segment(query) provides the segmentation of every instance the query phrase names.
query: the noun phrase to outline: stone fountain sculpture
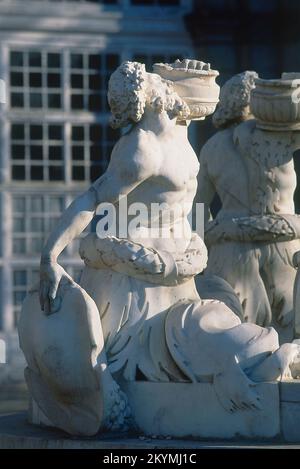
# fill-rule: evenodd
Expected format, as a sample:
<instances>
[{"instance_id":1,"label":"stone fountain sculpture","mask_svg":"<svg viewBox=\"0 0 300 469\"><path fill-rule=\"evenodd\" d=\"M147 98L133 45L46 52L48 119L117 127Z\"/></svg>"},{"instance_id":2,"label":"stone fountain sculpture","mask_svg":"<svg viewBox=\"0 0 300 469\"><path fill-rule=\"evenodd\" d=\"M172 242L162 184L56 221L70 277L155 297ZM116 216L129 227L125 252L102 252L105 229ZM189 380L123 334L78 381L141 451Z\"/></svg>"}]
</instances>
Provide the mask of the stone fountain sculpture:
<instances>
[{"instance_id":1,"label":"stone fountain sculpture","mask_svg":"<svg viewBox=\"0 0 300 469\"><path fill-rule=\"evenodd\" d=\"M285 74L282 80L260 80L255 72L246 71L231 78L221 89L220 101L213 118L213 123L219 130L203 147L200 154L199 190L197 200L206 203L206 220L205 241L209 248L209 256L207 272L222 277L233 287L241 302L243 311L241 319L264 326L273 326L278 332L281 343L292 341L300 332L295 330L295 309L293 305L293 291L296 274L293 257L300 248L300 218L295 213L293 197L296 186L296 176L293 163L293 154L300 144L297 120L297 104L292 103L292 96L297 96L299 85ZM214 220L210 217L209 206L216 192L220 196L222 206Z\"/></svg>"},{"instance_id":2,"label":"stone fountain sculpture","mask_svg":"<svg viewBox=\"0 0 300 469\"><path fill-rule=\"evenodd\" d=\"M70 205L51 234L42 252L40 271L40 284L32 288L24 303L19 324L20 344L27 361L25 376L32 399L31 422L55 426L73 435L93 435L102 430L125 430L138 427L140 431L176 437L192 435L198 437L233 437L238 433L247 437L273 436L278 433L279 396L276 384L265 383L289 378L298 368L299 345L293 344L279 345L278 336L273 328L244 323L220 300L201 300L195 288L194 277L206 267L207 251L201 237L192 232L187 218L196 192L199 162L187 138L187 120L204 117L213 111L218 99L219 90L214 80L218 73L202 62L185 60L159 66L155 69L162 74L147 73L143 64L125 61L112 75L109 83L108 98L112 114L111 123L114 127L132 126L115 145L107 172ZM67 245L86 228L103 202L113 204L119 221L125 197L128 205L127 236L116 235L90 234L81 243L80 252L86 266L78 285L58 263L58 256ZM148 208L148 217L139 216L139 223L134 224L134 216L141 205ZM159 216L150 211L152 203L163 205Z\"/></svg>"}]
</instances>

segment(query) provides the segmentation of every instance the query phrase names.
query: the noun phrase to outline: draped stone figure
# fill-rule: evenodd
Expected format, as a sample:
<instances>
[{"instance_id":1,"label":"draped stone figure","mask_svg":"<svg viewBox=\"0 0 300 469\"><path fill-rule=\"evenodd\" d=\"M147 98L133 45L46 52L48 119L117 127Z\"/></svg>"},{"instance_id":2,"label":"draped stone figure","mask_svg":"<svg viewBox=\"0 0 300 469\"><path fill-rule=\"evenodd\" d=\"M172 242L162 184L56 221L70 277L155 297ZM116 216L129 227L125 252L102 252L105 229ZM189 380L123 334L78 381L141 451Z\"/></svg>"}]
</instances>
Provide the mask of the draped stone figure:
<instances>
[{"instance_id":1,"label":"draped stone figure","mask_svg":"<svg viewBox=\"0 0 300 469\"><path fill-rule=\"evenodd\" d=\"M146 73L144 65L136 62L124 62L112 75L109 83L108 98L112 114L111 123L114 127L130 127L114 147L108 169L86 192L72 202L51 234L42 252L39 285L34 286L24 302L19 327L20 344L27 360L26 379L32 397L33 409L40 415L39 421L56 426L74 435L92 435L103 429L125 430L135 425L126 394L126 383L138 382L157 383L156 394L144 402L150 413L152 404L164 390L165 383L211 383L218 403L228 413L258 412L261 406L257 383L290 378L298 365L299 347L292 343L279 347L277 332L271 327L265 328L250 323L242 324L237 315L221 301L199 298L193 278L206 267L207 250L201 238L191 230L188 219L197 187L198 159L187 138L187 120L204 116L213 110L213 103L194 107L188 100L177 93L178 83L154 73ZM128 204L127 237L121 236L118 229L115 235L90 234L81 242L80 253L85 265L79 285L58 264L58 257L65 247L87 227L101 203L111 203L119 220L125 196ZM203 96L202 84L218 95L218 87L211 82L208 88L205 80L217 75L203 62L185 60L166 66L170 73L183 73L182 81L196 93L198 87ZM139 216L139 223L134 223L136 204L148 208L147 216ZM152 204L162 204L160 214L151 212ZM194 403L195 410L206 404L198 398ZM180 434L180 418L172 435Z\"/></svg>"},{"instance_id":2,"label":"draped stone figure","mask_svg":"<svg viewBox=\"0 0 300 469\"><path fill-rule=\"evenodd\" d=\"M250 110L250 94L255 88L256 73L247 71L231 78L221 89L220 101L212 120L218 131L202 148L200 155L199 187L197 201L204 202L206 207L206 216L205 241L209 249L207 273L218 275L224 279L231 285L238 296L242 306L242 320L266 327L272 325L278 333L281 343L292 341L295 337L295 318L293 302L293 291L296 272L292 257L300 248L300 218L295 213L293 197L296 186L296 175L293 162L293 154L299 147L299 132L261 129ZM219 196L222 205L215 219L210 216L209 207L216 192Z\"/></svg>"}]
</instances>

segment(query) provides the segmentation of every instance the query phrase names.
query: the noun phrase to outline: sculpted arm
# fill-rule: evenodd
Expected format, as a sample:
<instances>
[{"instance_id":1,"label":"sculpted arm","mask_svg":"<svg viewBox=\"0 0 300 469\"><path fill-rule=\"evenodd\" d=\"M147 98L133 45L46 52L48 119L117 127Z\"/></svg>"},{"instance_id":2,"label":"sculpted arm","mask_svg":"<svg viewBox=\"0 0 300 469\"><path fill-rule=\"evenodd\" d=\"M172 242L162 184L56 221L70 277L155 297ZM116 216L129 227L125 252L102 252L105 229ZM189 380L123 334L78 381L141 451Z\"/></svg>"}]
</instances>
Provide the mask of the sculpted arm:
<instances>
[{"instance_id":1,"label":"sculpted arm","mask_svg":"<svg viewBox=\"0 0 300 469\"><path fill-rule=\"evenodd\" d=\"M123 169L122 164L117 167L117 165L113 168L109 168L105 174L100 178L84 193L76 198L63 214L58 223L52 232L43 250L41 260L43 262L52 261L56 262L59 255L70 242L81 234L93 218L97 205L102 202L106 202L114 204L117 201L120 194L126 195L134 189L143 179L139 177L141 175Z\"/></svg>"},{"instance_id":2,"label":"sculpted arm","mask_svg":"<svg viewBox=\"0 0 300 469\"><path fill-rule=\"evenodd\" d=\"M71 241L80 235L93 218L97 205L102 202L108 202L114 204L118 199L120 194L126 195L146 179L153 174L153 165L149 151L143 141L139 141L128 144L127 140L122 138L115 147L112 154L111 162L105 174L94 183L88 191L76 198L63 214L50 236L42 252L40 272L40 300L42 309L47 313L55 311L59 308L60 302L56 297L59 284L62 277L70 277L57 262L58 256Z\"/></svg>"}]
</instances>

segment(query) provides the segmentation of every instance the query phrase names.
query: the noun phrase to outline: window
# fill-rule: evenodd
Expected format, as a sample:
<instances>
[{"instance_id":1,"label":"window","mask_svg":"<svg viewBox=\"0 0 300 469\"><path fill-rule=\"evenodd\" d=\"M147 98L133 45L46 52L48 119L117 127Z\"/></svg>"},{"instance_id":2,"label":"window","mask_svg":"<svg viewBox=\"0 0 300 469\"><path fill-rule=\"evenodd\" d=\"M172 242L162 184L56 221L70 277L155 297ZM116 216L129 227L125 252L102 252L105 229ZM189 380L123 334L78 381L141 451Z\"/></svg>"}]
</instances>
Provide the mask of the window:
<instances>
[{"instance_id":1,"label":"window","mask_svg":"<svg viewBox=\"0 0 300 469\"><path fill-rule=\"evenodd\" d=\"M93 53L74 51L69 51L69 68L65 57L59 52L42 51L32 50L28 51L12 50L10 54L10 100L11 108L17 108L31 110L43 110L86 111L94 113L107 112L108 108L106 96L108 79L113 70L119 65L119 54L110 53L102 54L98 52ZM67 85L70 89L70 98L64 107L63 98L63 88L62 77L64 68L66 71Z\"/></svg>"},{"instance_id":2,"label":"window","mask_svg":"<svg viewBox=\"0 0 300 469\"><path fill-rule=\"evenodd\" d=\"M54 51L34 49L25 51L17 50L10 50L10 94L11 108L18 111L18 120L12 121L10 146L11 154L11 177L12 181L63 182L69 173L64 170L69 167L71 180L89 182L100 176L106 169L112 147L119 134L110 130L107 123L109 109L106 96L109 77L121 60L117 53L101 53L97 51L70 50L65 53ZM38 109L45 113L40 122L31 122L27 112L32 113L32 121ZM46 118L51 115L51 111L60 114L62 122L57 121L47 123ZM86 120L86 112L92 116L93 124L84 124L79 121L84 112L82 119ZM70 111L72 117L76 113L77 125L73 124L66 117ZM62 82L63 77L69 92L64 94ZM27 111L23 118L21 109Z\"/></svg>"},{"instance_id":3,"label":"window","mask_svg":"<svg viewBox=\"0 0 300 469\"><path fill-rule=\"evenodd\" d=\"M62 79L61 54L52 52L38 51L33 50L29 51L20 51L14 50L10 52L10 86L11 90L10 99L11 108L23 108L36 110L39 109L51 109L53 110L62 108Z\"/></svg>"},{"instance_id":4,"label":"window","mask_svg":"<svg viewBox=\"0 0 300 469\"><path fill-rule=\"evenodd\" d=\"M54 195L34 195L13 195L13 238L12 243L13 255L16 256L30 254L40 255L44 243L49 233L53 229L66 205L64 196Z\"/></svg>"},{"instance_id":5,"label":"window","mask_svg":"<svg viewBox=\"0 0 300 469\"><path fill-rule=\"evenodd\" d=\"M71 110L76 111L80 111L84 110L92 112L108 112L108 108L106 95L107 91L107 86L109 77L112 72L119 64L119 56L115 54L101 54L77 53L70 54L70 77L71 99Z\"/></svg>"},{"instance_id":6,"label":"window","mask_svg":"<svg viewBox=\"0 0 300 469\"><path fill-rule=\"evenodd\" d=\"M11 149L12 181L43 181L60 182L65 179L65 170L64 151L66 144L71 146L71 180L87 182L93 181L102 175L108 164L113 146L120 135L119 131L111 129L108 125L94 124L71 124L71 140L67 142L64 136L64 125L56 123L52 124L46 123L42 124L13 122L11 126Z\"/></svg>"},{"instance_id":7,"label":"window","mask_svg":"<svg viewBox=\"0 0 300 469\"><path fill-rule=\"evenodd\" d=\"M55 99L63 122L31 122L27 114L22 118L18 116L18 120L12 121L10 141L11 159L11 177L12 181L52 182L57 183L66 181L67 174L71 181L90 182L101 176L107 167L112 149L120 133L111 129L107 123L109 110L106 96L109 76L119 64L120 58L118 54L112 53L87 52L70 50L67 54L50 51L23 51L13 50L10 54L11 76L11 99L12 107L16 106L28 108L34 118L35 102L47 109L47 118L49 110L54 110ZM132 59L145 63L150 72L154 62L171 62L182 57L162 54L135 54ZM61 98L61 86L62 74L66 77L69 88L68 98L63 106ZM80 121L80 113L90 113L93 117L93 123L87 124ZM64 111L76 114L77 124L73 123L68 120Z\"/></svg>"},{"instance_id":8,"label":"window","mask_svg":"<svg viewBox=\"0 0 300 469\"><path fill-rule=\"evenodd\" d=\"M12 232L12 253L15 258L20 258L28 256L40 256L44 244L50 233L56 225L62 213L78 194L66 195L54 195L50 194L46 195L36 194L15 194L12 198L13 221ZM86 236L91 227L89 225L78 238L68 245L62 253L63 259L70 256L74 259L79 259L78 255L80 238Z\"/></svg>"},{"instance_id":9,"label":"window","mask_svg":"<svg viewBox=\"0 0 300 469\"><path fill-rule=\"evenodd\" d=\"M44 124L14 122L11 126L11 151L12 179L18 181L64 181L64 151L63 126L60 124Z\"/></svg>"},{"instance_id":10,"label":"window","mask_svg":"<svg viewBox=\"0 0 300 469\"><path fill-rule=\"evenodd\" d=\"M109 126L104 126L99 124L85 125L76 125L72 125L71 142L72 178L75 181L93 181L103 174L108 164L113 145L119 136L119 132L110 128Z\"/></svg>"}]
</instances>

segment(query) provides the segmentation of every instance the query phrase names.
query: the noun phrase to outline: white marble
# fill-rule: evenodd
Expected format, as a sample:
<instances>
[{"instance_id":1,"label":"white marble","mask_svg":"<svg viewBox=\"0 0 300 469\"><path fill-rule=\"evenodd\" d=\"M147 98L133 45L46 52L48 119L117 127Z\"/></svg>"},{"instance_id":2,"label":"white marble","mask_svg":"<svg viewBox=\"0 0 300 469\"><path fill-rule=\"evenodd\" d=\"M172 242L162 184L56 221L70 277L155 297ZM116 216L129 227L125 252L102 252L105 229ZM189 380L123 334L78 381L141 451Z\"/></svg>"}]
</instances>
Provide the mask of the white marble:
<instances>
[{"instance_id":1,"label":"white marble","mask_svg":"<svg viewBox=\"0 0 300 469\"><path fill-rule=\"evenodd\" d=\"M279 392L277 383L264 383L257 385L261 398L262 410L228 414L219 401L211 383L158 383L136 382L128 383L124 388L128 397L134 417L140 431L147 435L166 436L172 436L176 427L176 436L180 438L192 437L197 438L237 439L242 437L255 438L273 438L280 435ZM201 406L194 406L196 402L206 403ZM155 394L156 400L152 399ZM292 441L300 441L300 436L297 440Z\"/></svg>"},{"instance_id":2,"label":"white marble","mask_svg":"<svg viewBox=\"0 0 300 469\"><path fill-rule=\"evenodd\" d=\"M219 99L219 87L215 82L216 77L219 75L218 71L211 69L209 64L200 61L186 60L181 61L177 60L174 64L153 64L153 71L158 74L164 79L172 81L175 92L182 98L189 108L189 119L203 120L208 115L213 114Z\"/></svg>"},{"instance_id":3,"label":"white marble","mask_svg":"<svg viewBox=\"0 0 300 469\"><path fill-rule=\"evenodd\" d=\"M19 325L20 344L27 360L26 379L33 401L32 422L40 419L36 406L51 423L73 435L92 435L105 430L125 430L144 419L140 394L127 396L126 386L139 380L155 383L158 395L152 394L144 403L151 410L159 396L166 403L179 382L189 389L192 407L199 415L207 404L192 394L192 383L205 383L214 393L210 405L213 410L207 417L210 429L207 435L233 436L220 423L234 414L234 427L247 437L270 436L270 427L257 425L256 417L273 408L273 416L277 419L279 402L274 398L266 404L261 382L291 379L291 364L299 361L299 344L286 344L279 347L278 336L273 328L263 328L255 324L243 324L230 306L237 309L232 290L221 281L215 282L222 299L229 293L228 303L213 299L200 299L195 286L194 276L204 270L207 260L207 250L202 240L191 229L188 219L197 187L198 159L187 138L187 119L203 117L210 110L203 105L203 87L195 88L195 81L208 76L207 93L215 99L218 88L214 83L215 73L208 74L209 66L199 62L186 60L168 66L168 80L147 71L141 63L125 62L113 73L109 83L108 98L112 113L111 122L113 127L131 126L114 147L108 169L85 193L76 199L65 212L51 234L42 252L39 285L35 286L25 300ZM79 236L93 218L101 203L112 203L119 217L125 196L130 207L126 225L128 232L124 240L119 232L109 236L90 235L82 241L80 252L86 267L78 286L58 263L58 256L75 237ZM169 416L168 409L164 418L174 437L188 432L189 416L182 425L179 410L173 426L174 408ZM132 208L147 207L149 216L139 216L139 223L135 224ZM178 83L178 70L184 83L185 100L175 91L181 89ZM190 429L196 436L205 436L204 425L197 434L191 415ZM152 203L162 204L161 217L151 211ZM192 73L193 77L189 94L187 82ZM188 95L193 98L193 109L189 108ZM172 72L176 78L176 88L171 81ZM256 422L254 428L246 422Z\"/></svg>"},{"instance_id":4,"label":"white marble","mask_svg":"<svg viewBox=\"0 0 300 469\"><path fill-rule=\"evenodd\" d=\"M281 79L266 80L260 79L256 79L256 86L251 95L251 108L253 113L257 119L257 124L259 128L275 131L283 131L300 130L300 106L299 102L300 86L300 73L283 73Z\"/></svg>"},{"instance_id":5,"label":"white marble","mask_svg":"<svg viewBox=\"0 0 300 469\"><path fill-rule=\"evenodd\" d=\"M105 454L110 455L116 449L146 449L150 452L155 450L172 448L176 450L196 449L218 449L222 448L233 449L257 448L262 449L295 448L299 448L300 444L290 444L278 438L274 440L269 441L265 439L250 441L243 438L236 438L232 440L206 439L202 441L191 439L174 439L169 436L160 438L156 435L147 436L139 433L129 435L111 434L105 433L94 437L86 438L69 437L63 432L56 429L41 428L28 424L24 413L15 413L17 414L4 415L0 416L0 449L7 449L99 449L106 450Z\"/></svg>"},{"instance_id":6,"label":"white marble","mask_svg":"<svg viewBox=\"0 0 300 469\"><path fill-rule=\"evenodd\" d=\"M296 174L294 170L293 155L300 146L300 133L293 130L294 126L279 128L281 108L277 102L284 103L276 94L282 92L277 80L259 80L254 72L245 72L230 79L222 88L220 102L212 119L218 131L203 147L200 154L199 188L197 201L206 203L206 217L205 242L209 249L209 256L207 274L214 274L220 276L232 286L239 298L243 309L241 320L265 326L273 326L278 332L281 343L292 341L300 333L299 322L299 306L293 307L293 293L296 271L293 261L293 256L300 248L300 218L295 212L293 197L296 186ZM266 131L264 126L260 125L261 107L266 110L265 99L278 115L268 114L270 125ZM209 206L216 192L220 196L222 206L217 216L213 221L209 211ZM289 84L289 96L283 95L285 106L291 101L291 80L284 80L280 83L285 90ZM254 119L253 113L258 113L258 120ZM282 121L286 120L283 112ZM262 87L265 94L261 94ZM276 127L271 126L272 121Z\"/></svg>"},{"instance_id":7,"label":"white marble","mask_svg":"<svg viewBox=\"0 0 300 469\"><path fill-rule=\"evenodd\" d=\"M280 399L281 403L280 407L281 423L281 428L282 436L286 441L293 442L300 442L300 401L299 397L300 391L300 382L294 380L289 382L280 383Z\"/></svg>"}]
</instances>

